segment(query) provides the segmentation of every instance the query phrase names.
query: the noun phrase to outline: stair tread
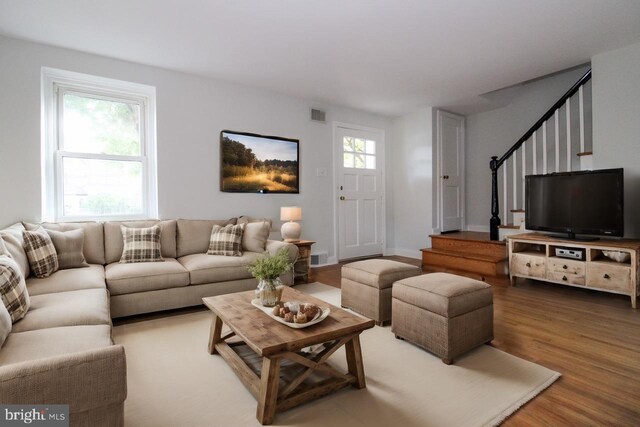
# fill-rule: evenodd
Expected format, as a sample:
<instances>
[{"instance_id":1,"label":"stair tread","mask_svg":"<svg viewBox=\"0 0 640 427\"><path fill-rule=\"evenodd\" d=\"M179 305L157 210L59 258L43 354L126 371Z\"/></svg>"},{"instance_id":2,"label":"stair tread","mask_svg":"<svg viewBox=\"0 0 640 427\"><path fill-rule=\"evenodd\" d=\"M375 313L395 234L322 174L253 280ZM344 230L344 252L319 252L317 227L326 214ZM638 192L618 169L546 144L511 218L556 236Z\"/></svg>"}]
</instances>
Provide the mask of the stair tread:
<instances>
[{"instance_id":1,"label":"stair tread","mask_svg":"<svg viewBox=\"0 0 640 427\"><path fill-rule=\"evenodd\" d=\"M582 156L586 156L593 155L593 152L591 151L584 151L586 152L581 152L577 153L577 156L582 157Z\"/></svg>"},{"instance_id":2,"label":"stair tread","mask_svg":"<svg viewBox=\"0 0 640 427\"><path fill-rule=\"evenodd\" d=\"M480 232L467 231L463 232L459 232L450 234L435 234L429 235L430 238L435 239L443 239L463 241L474 242L481 242L485 244L489 244L500 245L504 246L506 242L498 241L494 241L490 240L490 234L487 232Z\"/></svg>"},{"instance_id":3,"label":"stair tread","mask_svg":"<svg viewBox=\"0 0 640 427\"><path fill-rule=\"evenodd\" d=\"M520 227L519 225L509 224L503 224L505 225L500 225L499 228L508 229L520 229Z\"/></svg>"},{"instance_id":4,"label":"stair tread","mask_svg":"<svg viewBox=\"0 0 640 427\"><path fill-rule=\"evenodd\" d=\"M487 254L481 254L459 251L440 249L429 248L425 248L420 250L423 252L432 253L440 255L451 256L461 258L473 259L476 260L495 263L503 261L509 257L505 255L503 256Z\"/></svg>"},{"instance_id":5,"label":"stair tread","mask_svg":"<svg viewBox=\"0 0 640 427\"><path fill-rule=\"evenodd\" d=\"M512 213L523 213L527 212L523 209L513 209L509 211Z\"/></svg>"}]
</instances>

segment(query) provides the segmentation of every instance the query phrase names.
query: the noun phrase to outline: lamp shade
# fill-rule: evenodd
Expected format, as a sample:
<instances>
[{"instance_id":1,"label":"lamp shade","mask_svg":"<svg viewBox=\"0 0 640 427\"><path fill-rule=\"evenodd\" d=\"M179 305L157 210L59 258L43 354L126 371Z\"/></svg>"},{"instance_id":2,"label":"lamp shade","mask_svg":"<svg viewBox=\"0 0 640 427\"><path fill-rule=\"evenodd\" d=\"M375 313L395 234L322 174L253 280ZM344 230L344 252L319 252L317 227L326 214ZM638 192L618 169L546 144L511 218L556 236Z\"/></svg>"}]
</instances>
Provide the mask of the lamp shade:
<instances>
[{"instance_id":1,"label":"lamp shade","mask_svg":"<svg viewBox=\"0 0 640 427\"><path fill-rule=\"evenodd\" d=\"M301 207L281 207L281 220L284 221L298 221L302 219Z\"/></svg>"}]
</instances>

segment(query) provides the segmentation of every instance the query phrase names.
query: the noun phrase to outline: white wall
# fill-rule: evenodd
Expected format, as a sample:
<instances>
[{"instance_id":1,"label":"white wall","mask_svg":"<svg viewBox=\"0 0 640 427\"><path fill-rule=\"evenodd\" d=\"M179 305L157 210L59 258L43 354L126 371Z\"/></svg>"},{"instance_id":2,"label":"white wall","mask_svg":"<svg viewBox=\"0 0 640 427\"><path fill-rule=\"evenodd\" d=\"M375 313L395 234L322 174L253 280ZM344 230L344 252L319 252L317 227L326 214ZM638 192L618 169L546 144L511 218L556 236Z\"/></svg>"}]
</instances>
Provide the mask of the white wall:
<instances>
[{"instance_id":1,"label":"white wall","mask_svg":"<svg viewBox=\"0 0 640 427\"><path fill-rule=\"evenodd\" d=\"M407 115L394 119L393 124L393 198L394 228L395 238L392 253L416 258L420 257L419 249L431 246L428 236L433 230L433 152L433 109L429 106Z\"/></svg>"},{"instance_id":2,"label":"white wall","mask_svg":"<svg viewBox=\"0 0 640 427\"><path fill-rule=\"evenodd\" d=\"M635 44L624 48L599 54L592 58L593 76L593 127L594 149L594 167L599 169L624 167L625 177L625 237L640 238L640 44Z\"/></svg>"},{"instance_id":3,"label":"white wall","mask_svg":"<svg viewBox=\"0 0 640 427\"><path fill-rule=\"evenodd\" d=\"M331 121L339 121L385 130L387 147L392 144L392 119L349 109L315 103L258 89L84 53L0 37L0 82L2 89L0 100L0 198L0 227L20 220L39 221L41 214L40 126L40 72L44 66L152 85L157 88L157 118L159 213L161 218L224 218L241 215L273 218L275 228L279 229L279 206L297 205L303 208L303 238L318 240L313 252L325 251L334 256L333 227L333 166ZM222 193L219 189L219 132L223 129L252 132L300 139L301 194L297 195L270 195ZM309 121L309 107L327 110L327 125ZM389 202L387 206L387 242L393 241L393 211ZM392 191L391 156L387 160L387 188ZM327 177L317 177L317 168L327 168Z\"/></svg>"},{"instance_id":4,"label":"white wall","mask_svg":"<svg viewBox=\"0 0 640 427\"><path fill-rule=\"evenodd\" d=\"M582 67L522 85L518 87L505 89L499 93L493 93L492 97L501 99L507 105L493 110L467 116L466 121L466 215L468 228L481 231L489 229L491 190L491 175L489 164L491 156L501 156L568 90L589 68ZM500 214L503 223L506 223L502 204L503 190L501 185L499 191L501 199ZM551 124L549 136L552 139L553 128ZM561 124L561 138L564 134L564 128ZM541 138L537 144L541 151ZM577 111L577 106L572 105L573 111ZM552 150L553 146L549 144L548 149ZM589 105L587 98L584 104ZM554 161L550 156L549 163ZM579 141L574 136L573 141ZM572 135L577 136L575 130ZM565 147L564 142L560 147ZM587 128L586 133L591 129Z\"/></svg>"}]
</instances>

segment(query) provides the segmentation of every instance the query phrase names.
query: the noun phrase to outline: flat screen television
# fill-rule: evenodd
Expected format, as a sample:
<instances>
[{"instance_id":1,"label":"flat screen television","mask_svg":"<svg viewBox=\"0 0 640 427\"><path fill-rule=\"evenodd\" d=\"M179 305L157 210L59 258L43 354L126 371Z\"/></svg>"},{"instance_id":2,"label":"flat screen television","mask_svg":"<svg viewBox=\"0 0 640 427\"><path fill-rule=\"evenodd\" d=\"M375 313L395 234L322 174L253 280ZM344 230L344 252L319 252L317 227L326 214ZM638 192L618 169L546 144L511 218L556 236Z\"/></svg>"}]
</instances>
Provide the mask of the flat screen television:
<instances>
[{"instance_id":1,"label":"flat screen television","mask_svg":"<svg viewBox=\"0 0 640 427\"><path fill-rule=\"evenodd\" d=\"M623 181L623 169L612 169L525 176L525 184L526 204L525 225L527 229L563 233L568 233L569 237L575 239L577 234L589 235L624 236Z\"/></svg>"}]
</instances>

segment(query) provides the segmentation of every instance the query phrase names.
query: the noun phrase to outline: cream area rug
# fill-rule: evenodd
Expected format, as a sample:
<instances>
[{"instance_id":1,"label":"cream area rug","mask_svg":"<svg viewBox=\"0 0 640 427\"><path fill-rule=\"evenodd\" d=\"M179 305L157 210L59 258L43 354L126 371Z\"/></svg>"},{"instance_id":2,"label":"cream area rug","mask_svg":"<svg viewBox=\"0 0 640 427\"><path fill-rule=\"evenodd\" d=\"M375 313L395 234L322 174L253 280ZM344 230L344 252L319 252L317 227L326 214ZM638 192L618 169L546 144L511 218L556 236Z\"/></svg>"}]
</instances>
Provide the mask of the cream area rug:
<instances>
[{"instance_id":1,"label":"cream area rug","mask_svg":"<svg viewBox=\"0 0 640 427\"><path fill-rule=\"evenodd\" d=\"M554 382L561 374L485 345L455 360L455 365L446 366L435 356L407 342L395 339L389 327L376 327L361 334L361 340L367 385L366 389L347 388L328 396L276 415L274 425L331 427L336 426L404 426L491 426L499 423ZM114 341L125 346L128 366L128 396L125 406L125 422L128 427L149 426L260 426L256 418L256 401L219 355L208 355L207 346L211 315L207 309L199 312L174 315L120 325L114 328ZM301 291L311 294L336 306L340 306L340 290L320 283L296 286ZM334 365L346 371L345 355L342 348L329 359Z\"/></svg>"}]
</instances>

